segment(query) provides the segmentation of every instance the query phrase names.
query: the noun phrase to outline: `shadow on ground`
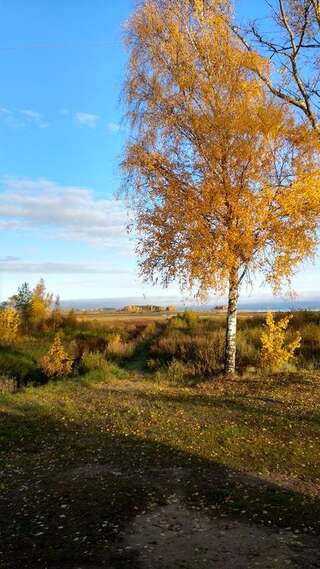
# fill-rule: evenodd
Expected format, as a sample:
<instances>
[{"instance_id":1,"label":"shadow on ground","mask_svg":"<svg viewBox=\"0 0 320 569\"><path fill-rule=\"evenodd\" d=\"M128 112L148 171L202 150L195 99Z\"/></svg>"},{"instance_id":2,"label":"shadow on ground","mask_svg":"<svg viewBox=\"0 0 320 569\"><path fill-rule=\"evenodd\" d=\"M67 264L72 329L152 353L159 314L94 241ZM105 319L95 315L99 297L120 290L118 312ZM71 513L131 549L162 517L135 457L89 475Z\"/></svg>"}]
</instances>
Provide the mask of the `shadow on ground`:
<instances>
[{"instance_id":1,"label":"shadow on ground","mask_svg":"<svg viewBox=\"0 0 320 569\"><path fill-rule=\"evenodd\" d=\"M56 422L33 404L1 417L0 426L1 455L0 500L0 565L2 569L86 569L109 568L152 569L204 567L241 569L259 567L274 569L287 566L305 568L320 567L319 537L320 529L320 500L269 483L256 476L226 468L220 464L185 453L160 443L106 432L96 425Z\"/></svg>"}]
</instances>

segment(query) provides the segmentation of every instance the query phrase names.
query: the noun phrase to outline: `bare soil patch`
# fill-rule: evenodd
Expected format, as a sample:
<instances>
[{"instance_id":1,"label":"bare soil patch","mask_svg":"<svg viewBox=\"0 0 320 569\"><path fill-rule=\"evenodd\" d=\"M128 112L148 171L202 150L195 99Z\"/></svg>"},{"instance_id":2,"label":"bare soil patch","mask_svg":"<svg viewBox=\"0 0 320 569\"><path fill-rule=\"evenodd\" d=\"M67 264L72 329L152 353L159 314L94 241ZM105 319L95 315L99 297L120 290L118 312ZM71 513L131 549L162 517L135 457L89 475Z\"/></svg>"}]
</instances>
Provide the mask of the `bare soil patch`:
<instances>
[{"instance_id":1,"label":"bare soil patch","mask_svg":"<svg viewBox=\"0 0 320 569\"><path fill-rule=\"evenodd\" d=\"M174 499L171 503L148 514L138 515L129 528L125 541L126 549L132 550L138 553L138 558L142 569L170 569L177 568L192 569L196 567L200 569L212 568L217 569L245 569L252 568L275 569L287 567L316 568L320 567L320 552L316 545L306 541L290 531L276 531L263 527L258 527L247 523L225 519L213 519L201 512L188 509L178 500Z\"/></svg>"}]
</instances>

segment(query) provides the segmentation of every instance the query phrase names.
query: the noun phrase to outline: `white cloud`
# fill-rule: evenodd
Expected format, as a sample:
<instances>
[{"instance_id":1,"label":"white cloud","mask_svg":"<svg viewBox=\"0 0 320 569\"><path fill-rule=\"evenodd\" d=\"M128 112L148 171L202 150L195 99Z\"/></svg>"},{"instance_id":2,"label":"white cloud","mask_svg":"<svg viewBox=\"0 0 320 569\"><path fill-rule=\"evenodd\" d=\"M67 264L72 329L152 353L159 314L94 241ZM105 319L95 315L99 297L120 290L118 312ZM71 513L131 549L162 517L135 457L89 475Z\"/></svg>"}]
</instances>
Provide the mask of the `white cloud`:
<instances>
[{"instance_id":1,"label":"white cloud","mask_svg":"<svg viewBox=\"0 0 320 569\"><path fill-rule=\"evenodd\" d=\"M103 265L96 265L71 263L51 262L32 262L22 261L18 258L12 257L7 257L7 258L0 260L0 272L5 273L42 274L97 274L114 276L127 275L132 274L127 270L121 270L107 267Z\"/></svg>"},{"instance_id":2,"label":"white cloud","mask_svg":"<svg viewBox=\"0 0 320 569\"><path fill-rule=\"evenodd\" d=\"M118 133L121 129L121 128L120 124L113 122L109 122L107 125L107 129L110 133L114 134Z\"/></svg>"},{"instance_id":3,"label":"white cloud","mask_svg":"<svg viewBox=\"0 0 320 569\"><path fill-rule=\"evenodd\" d=\"M19 111L20 113L27 123L34 125L41 129L49 127L49 123L45 121L43 116L42 113L29 109L23 109Z\"/></svg>"},{"instance_id":4,"label":"white cloud","mask_svg":"<svg viewBox=\"0 0 320 569\"><path fill-rule=\"evenodd\" d=\"M75 116L76 120L80 125L87 126L91 128L95 128L100 118L99 115L80 112L77 112Z\"/></svg>"},{"instance_id":5,"label":"white cloud","mask_svg":"<svg viewBox=\"0 0 320 569\"><path fill-rule=\"evenodd\" d=\"M0 219L0 231L14 231L23 229L23 224L19 222L15 221L7 221L3 220L2 222ZM1 218L1 213L0 216Z\"/></svg>"},{"instance_id":6,"label":"white cloud","mask_svg":"<svg viewBox=\"0 0 320 569\"><path fill-rule=\"evenodd\" d=\"M23 109L19 111L27 120L31 121L40 122L42 119L42 114L38 112L28 109Z\"/></svg>"},{"instance_id":7,"label":"white cloud","mask_svg":"<svg viewBox=\"0 0 320 569\"><path fill-rule=\"evenodd\" d=\"M8 230L12 229L19 230L41 229L51 237L67 240L84 242L94 246L110 247L120 249L131 249L130 243L126 230L128 219L123 203L114 199L104 199L95 196L93 190L71 186L62 186L55 182L44 179L35 180L25 179L14 179L6 177L2 181L3 190L0 196L0 228Z\"/></svg>"},{"instance_id":8,"label":"white cloud","mask_svg":"<svg viewBox=\"0 0 320 569\"><path fill-rule=\"evenodd\" d=\"M6 262L13 262L20 261L20 258L13 256L6 256L5 258L1 259L0 260L1 263Z\"/></svg>"},{"instance_id":9,"label":"white cloud","mask_svg":"<svg viewBox=\"0 0 320 569\"><path fill-rule=\"evenodd\" d=\"M38 128L47 128L49 125L49 123L45 121L43 114L40 113L31 109L27 109L11 110L5 107L0 107L0 115L5 123L10 127L15 128L19 128L27 126L34 126Z\"/></svg>"}]
</instances>

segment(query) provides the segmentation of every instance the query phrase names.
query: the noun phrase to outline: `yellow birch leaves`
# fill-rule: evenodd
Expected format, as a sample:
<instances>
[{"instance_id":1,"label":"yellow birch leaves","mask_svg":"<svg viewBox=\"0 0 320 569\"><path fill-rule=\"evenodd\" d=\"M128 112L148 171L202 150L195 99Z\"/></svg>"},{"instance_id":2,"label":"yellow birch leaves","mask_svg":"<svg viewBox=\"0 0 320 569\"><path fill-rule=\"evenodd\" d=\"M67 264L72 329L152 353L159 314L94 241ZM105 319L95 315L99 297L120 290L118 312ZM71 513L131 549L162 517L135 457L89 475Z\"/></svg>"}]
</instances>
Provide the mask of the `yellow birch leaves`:
<instances>
[{"instance_id":1,"label":"yellow birch leaves","mask_svg":"<svg viewBox=\"0 0 320 569\"><path fill-rule=\"evenodd\" d=\"M206 294L212 289L225 290L231 273L237 268L240 275L262 272L274 287L289 277L296 266L315 251L320 213L320 176L319 145L307 127L297 123L287 107L276 102L257 79L253 69L262 64L261 56L247 52L230 31L228 10L219 9L220 2L150 0L140 4L127 26L127 42L130 52L125 94L132 131L122 165L125 176L125 187L135 206L138 247L142 276L155 282L162 281L165 286L171 281L177 280L183 289L191 289Z\"/></svg>"}]
</instances>

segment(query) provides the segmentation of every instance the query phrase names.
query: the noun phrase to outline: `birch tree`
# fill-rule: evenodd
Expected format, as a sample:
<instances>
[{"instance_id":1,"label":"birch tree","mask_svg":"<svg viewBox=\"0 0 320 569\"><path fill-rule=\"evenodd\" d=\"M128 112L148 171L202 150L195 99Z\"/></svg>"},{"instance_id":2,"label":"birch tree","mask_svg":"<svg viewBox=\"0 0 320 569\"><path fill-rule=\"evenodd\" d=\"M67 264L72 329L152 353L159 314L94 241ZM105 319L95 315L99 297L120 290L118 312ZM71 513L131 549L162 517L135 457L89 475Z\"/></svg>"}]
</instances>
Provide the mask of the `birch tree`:
<instances>
[{"instance_id":1,"label":"birch tree","mask_svg":"<svg viewBox=\"0 0 320 569\"><path fill-rule=\"evenodd\" d=\"M294 110L307 120L320 139L320 0L275 0L271 2L267 1L270 14L270 23L268 23L268 33L265 32L257 22L249 23L244 30L233 24L233 29L241 40L248 51L252 52L255 50L270 63L267 70L257 67L256 72L260 78L273 95L291 105Z\"/></svg>"},{"instance_id":2,"label":"birch tree","mask_svg":"<svg viewBox=\"0 0 320 569\"><path fill-rule=\"evenodd\" d=\"M276 288L305 257L313 253L316 243L316 230L319 217L319 169L316 137L303 125L298 125L286 107L273 101L251 69L265 64L259 57L247 51L235 37L230 27L228 6L207 2L183 0L146 0L137 9L127 26L127 41L129 60L125 96L132 133L127 142L125 157L122 164L127 194L135 209L136 228L141 271L145 278L165 284L177 279L182 289L190 288L203 298L211 291L228 291L228 307L226 331L225 374L230 376L235 372L237 307L241 283L256 271L264 272L267 280Z\"/></svg>"}]
</instances>

